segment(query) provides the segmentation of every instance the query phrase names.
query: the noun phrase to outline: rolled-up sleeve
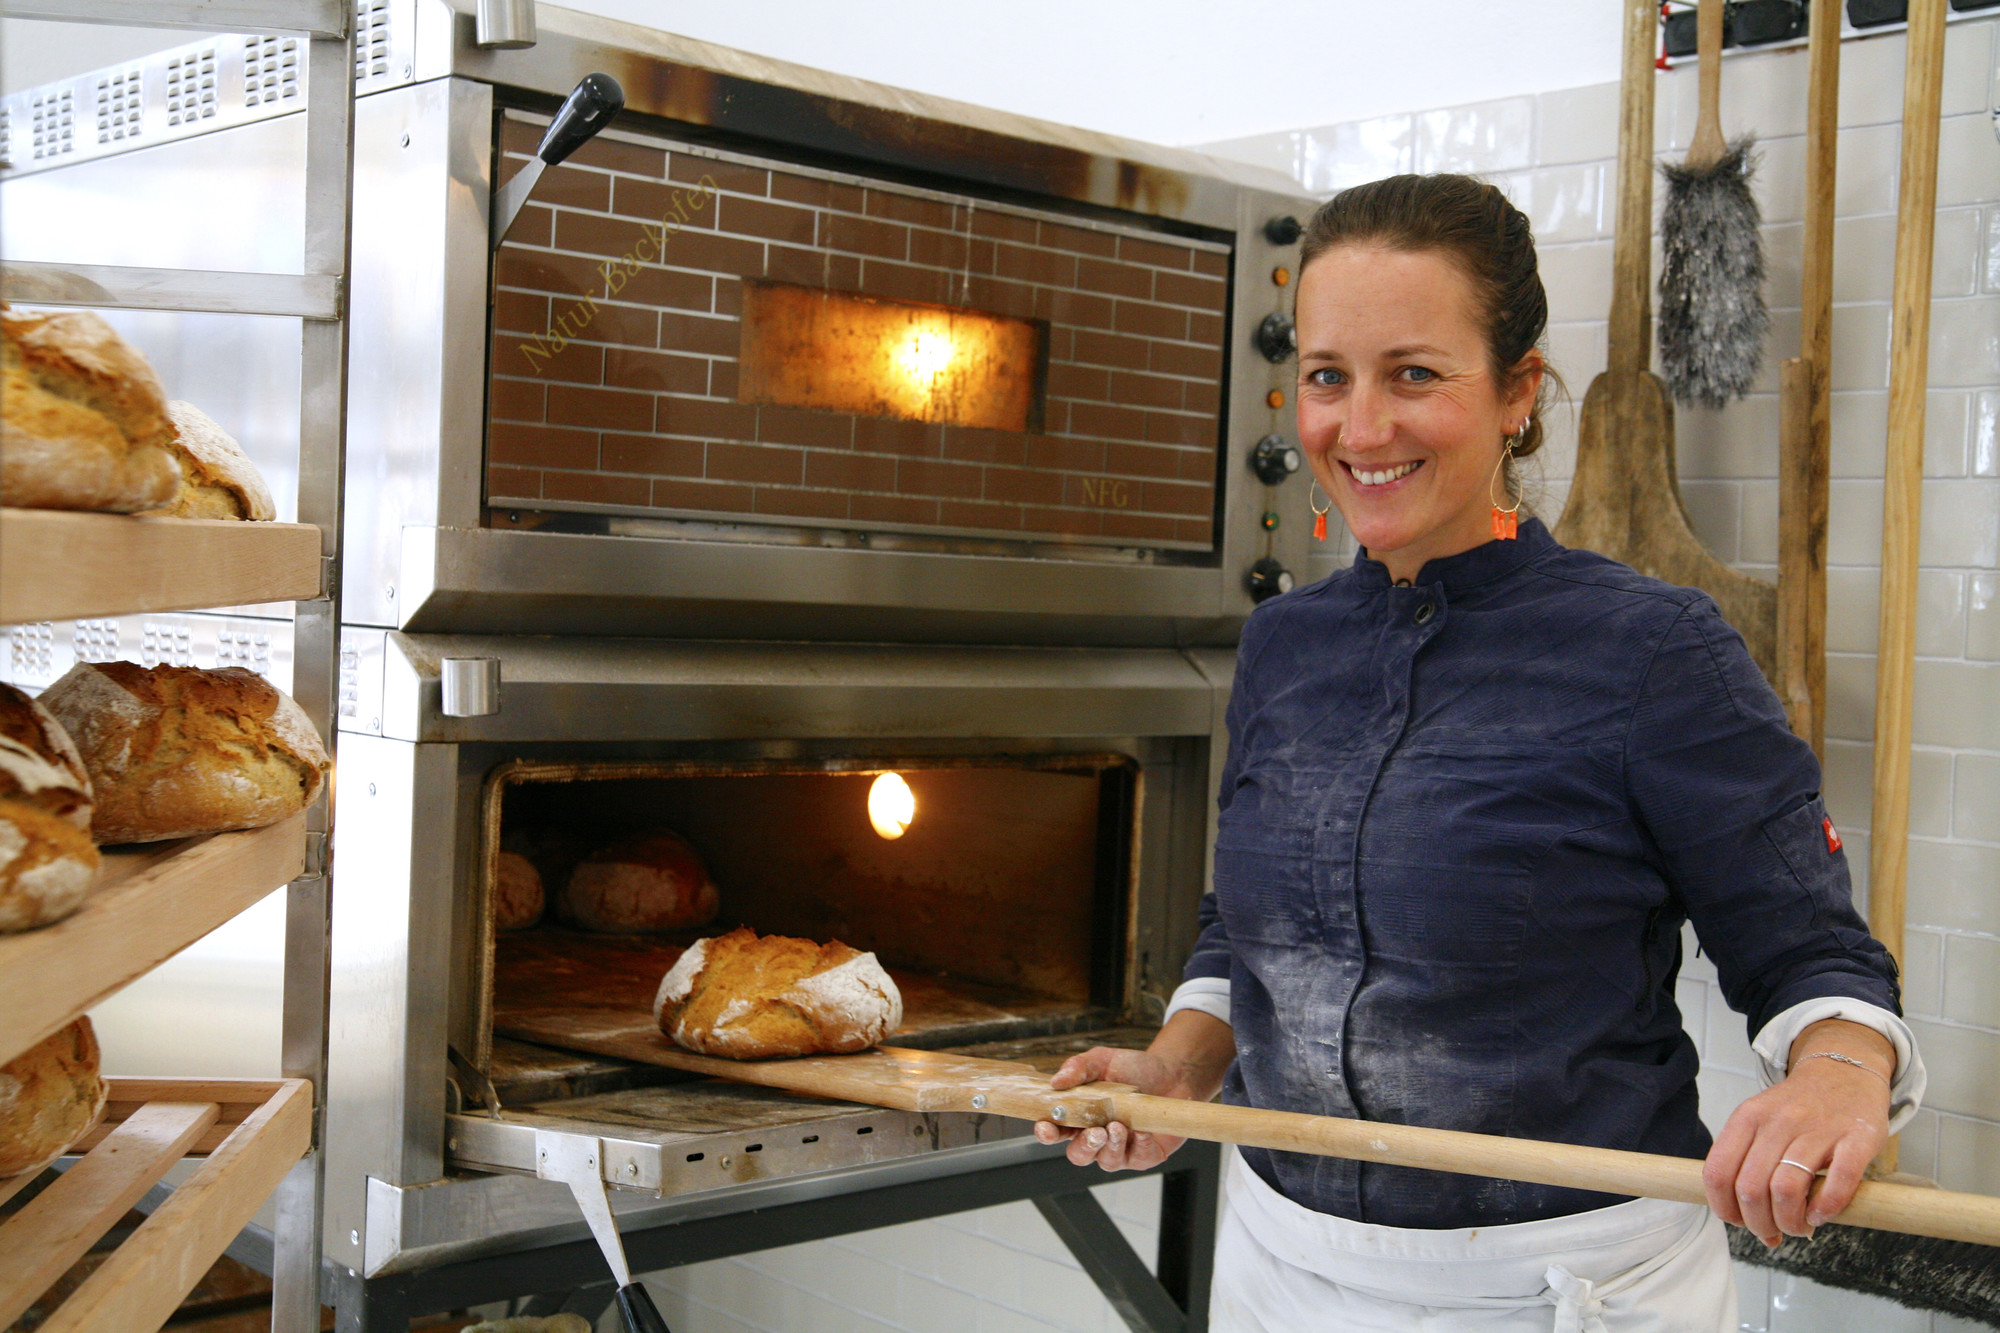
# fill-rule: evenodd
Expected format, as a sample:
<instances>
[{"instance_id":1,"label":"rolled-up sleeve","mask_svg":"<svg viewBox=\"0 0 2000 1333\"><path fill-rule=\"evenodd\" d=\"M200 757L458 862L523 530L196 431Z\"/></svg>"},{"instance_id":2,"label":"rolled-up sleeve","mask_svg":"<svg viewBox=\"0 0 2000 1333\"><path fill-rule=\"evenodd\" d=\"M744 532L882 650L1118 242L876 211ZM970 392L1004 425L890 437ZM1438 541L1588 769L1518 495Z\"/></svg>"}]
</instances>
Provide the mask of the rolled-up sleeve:
<instances>
[{"instance_id":1,"label":"rolled-up sleeve","mask_svg":"<svg viewBox=\"0 0 2000 1333\"><path fill-rule=\"evenodd\" d=\"M1790 732L1778 701L1736 633L1705 596L1685 607L1657 645L1635 707L1625 749L1626 778L1636 817L1718 971L1726 1000L1745 1016L1753 1039L1782 1014L1810 1001L1847 998L1900 1015L1895 963L1854 910L1847 862L1819 791L1821 773L1809 747Z\"/></svg>"}]
</instances>

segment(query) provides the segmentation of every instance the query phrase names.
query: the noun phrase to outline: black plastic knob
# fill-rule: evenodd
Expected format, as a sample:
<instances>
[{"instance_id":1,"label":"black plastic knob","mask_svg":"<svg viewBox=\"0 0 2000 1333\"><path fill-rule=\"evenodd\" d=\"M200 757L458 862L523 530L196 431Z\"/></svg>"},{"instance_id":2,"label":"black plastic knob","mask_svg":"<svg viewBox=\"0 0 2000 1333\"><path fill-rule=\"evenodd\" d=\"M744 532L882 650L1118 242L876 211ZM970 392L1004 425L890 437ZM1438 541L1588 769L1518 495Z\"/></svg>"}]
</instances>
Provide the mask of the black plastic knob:
<instances>
[{"instance_id":1,"label":"black plastic knob","mask_svg":"<svg viewBox=\"0 0 2000 1333\"><path fill-rule=\"evenodd\" d=\"M1301 222L1293 215L1279 215L1268 220L1263 229L1266 238L1272 245L1287 246L1296 244L1302 235L1303 229Z\"/></svg>"},{"instance_id":2,"label":"black plastic knob","mask_svg":"<svg viewBox=\"0 0 2000 1333\"><path fill-rule=\"evenodd\" d=\"M1284 362L1296 354L1297 340L1295 324L1291 317L1278 311L1266 316L1255 332L1256 347L1266 359L1274 364Z\"/></svg>"},{"instance_id":3,"label":"black plastic knob","mask_svg":"<svg viewBox=\"0 0 2000 1333\"><path fill-rule=\"evenodd\" d=\"M1302 460L1299 450L1276 434L1269 434L1259 440L1249 457L1250 467L1266 485L1279 485L1301 468Z\"/></svg>"},{"instance_id":4,"label":"black plastic knob","mask_svg":"<svg viewBox=\"0 0 2000 1333\"><path fill-rule=\"evenodd\" d=\"M1253 601L1260 603L1272 597L1291 591L1295 584L1294 576L1273 557L1263 557L1253 564L1246 578L1246 584Z\"/></svg>"}]
</instances>

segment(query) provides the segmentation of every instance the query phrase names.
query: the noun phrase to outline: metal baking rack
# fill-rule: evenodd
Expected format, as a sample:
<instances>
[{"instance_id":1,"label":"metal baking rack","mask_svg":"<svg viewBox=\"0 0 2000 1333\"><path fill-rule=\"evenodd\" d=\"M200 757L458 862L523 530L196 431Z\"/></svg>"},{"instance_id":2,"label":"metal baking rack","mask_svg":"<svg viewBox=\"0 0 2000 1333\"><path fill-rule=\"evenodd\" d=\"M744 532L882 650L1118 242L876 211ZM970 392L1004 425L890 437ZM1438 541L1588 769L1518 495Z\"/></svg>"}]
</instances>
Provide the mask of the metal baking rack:
<instances>
[{"instance_id":1,"label":"metal baking rack","mask_svg":"<svg viewBox=\"0 0 2000 1333\"><path fill-rule=\"evenodd\" d=\"M113 1080L111 1114L58 1179L0 1181L0 1200L31 1187L40 1191L0 1229L0 1325L9 1323L184 1155L207 1158L42 1326L158 1328L275 1189L273 1330L296 1333L319 1328L321 1162L315 1139L325 1062L332 788L303 816L264 830L224 834L109 857L97 890L79 914L44 930L0 938L0 1062L6 1061L288 881L282 1080ZM0 16L256 35L279 100L302 81L346 94L310 97L305 106L303 265L296 275L0 261L0 295L13 304L290 316L302 320L298 523L232 523L34 510L0 510L0 625L294 601L293 692L331 752L337 739L339 557L342 531L355 51L381 0L0 0ZM171 88L108 89L94 140L111 148L158 94L171 112L202 115L204 70L197 66ZM54 145L79 144L92 130L85 106L53 109ZM5 126L10 145L33 127Z\"/></svg>"}]
</instances>

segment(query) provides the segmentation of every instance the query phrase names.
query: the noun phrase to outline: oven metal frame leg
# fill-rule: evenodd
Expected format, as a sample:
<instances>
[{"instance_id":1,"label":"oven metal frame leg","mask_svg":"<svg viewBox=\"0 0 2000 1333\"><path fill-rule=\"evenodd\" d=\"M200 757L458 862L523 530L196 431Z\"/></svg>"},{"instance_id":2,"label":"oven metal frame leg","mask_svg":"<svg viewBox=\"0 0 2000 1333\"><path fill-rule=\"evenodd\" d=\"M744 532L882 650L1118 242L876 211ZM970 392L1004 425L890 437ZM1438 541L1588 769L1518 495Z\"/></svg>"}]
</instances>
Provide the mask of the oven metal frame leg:
<instances>
[{"instance_id":1,"label":"oven metal frame leg","mask_svg":"<svg viewBox=\"0 0 2000 1333\"><path fill-rule=\"evenodd\" d=\"M622 1235L632 1271L641 1274L1026 1200L1035 1202L1095 1282L1136 1333L1206 1333L1220 1155L1213 1145L1191 1142L1166 1163L1146 1173L1161 1176L1159 1278L1150 1272L1088 1190L1111 1179L1074 1167L1061 1155L839 1195L629 1229ZM604 1260L595 1242L587 1238L365 1279L342 1265L327 1264L326 1287L337 1312L336 1333L405 1333L413 1316L527 1297L538 1314L567 1308L588 1318L609 1291Z\"/></svg>"},{"instance_id":2,"label":"oven metal frame leg","mask_svg":"<svg viewBox=\"0 0 2000 1333\"><path fill-rule=\"evenodd\" d=\"M1219 1152L1215 1145L1195 1142L1185 1145L1181 1154L1191 1159L1180 1169L1162 1171L1157 1276L1146 1268L1109 1215L1086 1188L1077 1192L1035 1197L1034 1205L1134 1333L1205 1333L1215 1234Z\"/></svg>"}]
</instances>

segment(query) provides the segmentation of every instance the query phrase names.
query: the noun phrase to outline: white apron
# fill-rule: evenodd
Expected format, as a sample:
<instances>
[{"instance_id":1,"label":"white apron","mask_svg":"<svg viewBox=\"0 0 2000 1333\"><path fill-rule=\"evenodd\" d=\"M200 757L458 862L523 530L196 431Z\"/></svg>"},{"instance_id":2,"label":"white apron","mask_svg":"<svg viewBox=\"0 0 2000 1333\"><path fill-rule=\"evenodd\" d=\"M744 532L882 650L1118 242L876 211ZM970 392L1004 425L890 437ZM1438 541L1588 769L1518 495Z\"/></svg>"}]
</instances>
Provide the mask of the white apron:
<instances>
[{"instance_id":1,"label":"white apron","mask_svg":"<svg viewBox=\"0 0 2000 1333\"><path fill-rule=\"evenodd\" d=\"M1566 1217L1494 1227L1448 1230L1394 1228L1350 1221L1309 1210L1273 1190L1229 1148L1209 1326L1211 1333L1736 1333L1737 1302L1724 1225L1703 1206L1644 1199Z\"/></svg>"}]
</instances>

